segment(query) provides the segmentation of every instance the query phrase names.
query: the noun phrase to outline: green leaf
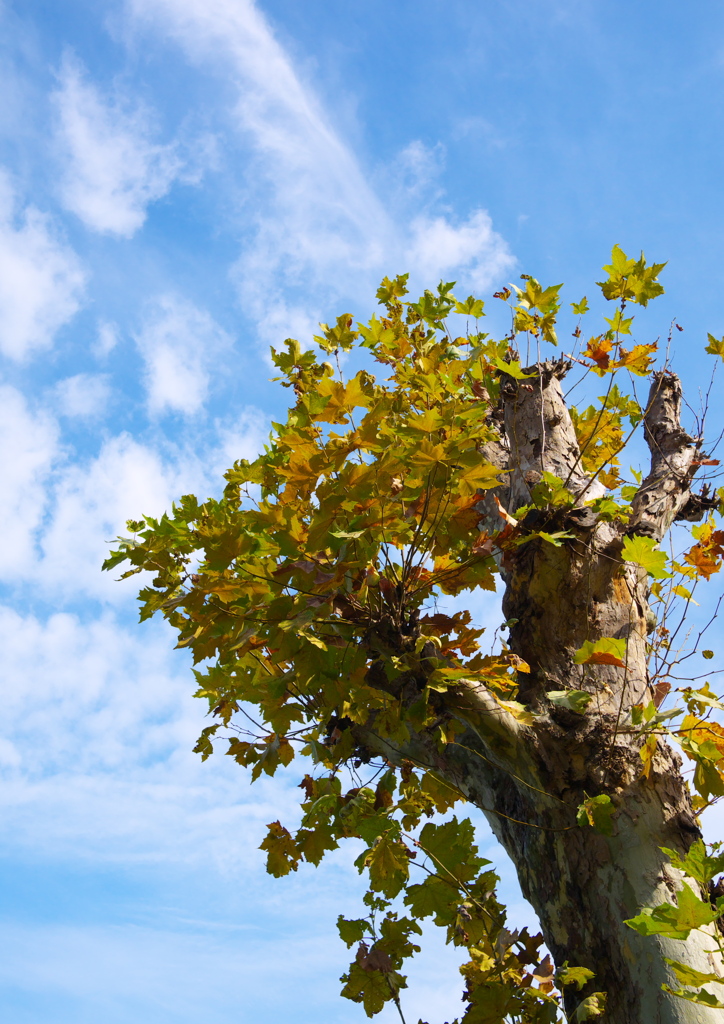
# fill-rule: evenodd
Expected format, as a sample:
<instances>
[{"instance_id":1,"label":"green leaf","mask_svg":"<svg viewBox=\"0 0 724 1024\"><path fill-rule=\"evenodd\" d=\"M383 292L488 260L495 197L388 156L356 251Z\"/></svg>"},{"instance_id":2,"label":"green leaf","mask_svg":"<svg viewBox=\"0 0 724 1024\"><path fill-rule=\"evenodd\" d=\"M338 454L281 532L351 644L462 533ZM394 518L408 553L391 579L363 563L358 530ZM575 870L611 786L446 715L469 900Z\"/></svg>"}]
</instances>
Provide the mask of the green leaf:
<instances>
[{"instance_id":1,"label":"green leaf","mask_svg":"<svg viewBox=\"0 0 724 1024\"><path fill-rule=\"evenodd\" d=\"M562 967L556 973L556 980L558 984L562 986L575 985L579 991L595 976L595 972L581 966L573 967L569 967L567 960Z\"/></svg>"},{"instance_id":2,"label":"green leaf","mask_svg":"<svg viewBox=\"0 0 724 1024\"><path fill-rule=\"evenodd\" d=\"M211 739L220 727L220 723L215 725L204 728L196 744L193 749L193 753L200 753L204 762L213 752L213 747Z\"/></svg>"},{"instance_id":3,"label":"green leaf","mask_svg":"<svg viewBox=\"0 0 724 1024\"><path fill-rule=\"evenodd\" d=\"M575 664L596 664L613 665L619 667L625 667L625 662L627 646L627 642L625 638L602 637L595 641L586 641L575 654L573 660Z\"/></svg>"},{"instance_id":4,"label":"green leaf","mask_svg":"<svg viewBox=\"0 0 724 1024\"><path fill-rule=\"evenodd\" d=\"M267 872L276 877L281 877L292 871L297 871L299 856L296 846L288 830L282 826L280 822L276 821L268 825L268 834L258 848L267 852Z\"/></svg>"},{"instance_id":5,"label":"green leaf","mask_svg":"<svg viewBox=\"0 0 724 1024\"><path fill-rule=\"evenodd\" d=\"M360 942L368 930L369 924L365 919L345 919L341 914L337 920L337 927L341 938L346 944L349 949L354 943Z\"/></svg>"},{"instance_id":6,"label":"green leaf","mask_svg":"<svg viewBox=\"0 0 724 1024\"><path fill-rule=\"evenodd\" d=\"M366 867L369 872L371 889L379 891L392 898L398 894L405 884L409 875L409 851L403 842L393 834L385 833L379 837L371 847L360 855L355 862L360 872Z\"/></svg>"},{"instance_id":7,"label":"green leaf","mask_svg":"<svg viewBox=\"0 0 724 1024\"><path fill-rule=\"evenodd\" d=\"M586 314L589 310L589 308L586 296L584 296L578 303L574 302L571 303L572 310L575 315L582 315Z\"/></svg>"},{"instance_id":8,"label":"green leaf","mask_svg":"<svg viewBox=\"0 0 724 1024\"><path fill-rule=\"evenodd\" d=\"M515 360L506 361L496 355L489 360L495 367L504 373L516 379L526 379L533 378L537 375L534 373L527 374L523 372L520 362Z\"/></svg>"},{"instance_id":9,"label":"green leaf","mask_svg":"<svg viewBox=\"0 0 724 1024\"><path fill-rule=\"evenodd\" d=\"M657 579L670 578L672 574L665 569L668 562L666 553L657 548L657 544L653 538L637 535L627 537L624 541L622 552L622 558L626 561L642 566L649 575Z\"/></svg>"},{"instance_id":10,"label":"green leaf","mask_svg":"<svg viewBox=\"0 0 724 1024\"><path fill-rule=\"evenodd\" d=\"M408 291L406 286L410 274L403 274L391 279L385 277L376 292L376 296L380 304L387 304L395 300L403 297Z\"/></svg>"},{"instance_id":11,"label":"green leaf","mask_svg":"<svg viewBox=\"0 0 724 1024\"><path fill-rule=\"evenodd\" d=\"M669 964L673 969L678 981L682 984L690 986L699 986L711 982L721 983L721 977L714 973L703 973L686 964L684 964L679 961L664 957L665 962Z\"/></svg>"},{"instance_id":12,"label":"green leaf","mask_svg":"<svg viewBox=\"0 0 724 1024\"><path fill-rule=\"evenodd\" d=\"M340 994L346 998L362 1004L367 1016L371 1017L380 1012L386 1003L393 998L393 990L390 986L390 982L396 980L398 988L405 985L405 980L398 975L388 980L388 976L383 972L376 970L365 970L358 961L351 965L349 972L340 979L345 983Z\"/></svg>"},{"instance_id":13,"label":"green leaf","mask_svg":"<svg viewBox=\"0 0 724 1024\"><path fill-rule=\"evenodd\" d=\"M697 991L674 990L664 983L662 989L680 998L685 999L695 1004L706 1006L710 1008L719 1008L724 1009L724 1004L713 994L704 989ZM722 979L718 979L720 983Z\"/></svg>"},{"instance_id":14,"label":"green leaf","mask_svg":"<svg viewBox=\"0 0 724 1024\"><path fill-rule=\"evenodd\" d=\"M556 706L561 707L583 714L592 699L592 694L585 691L575 690L563 690L561 691L550 691L546 693L548 700Z\"/></svg>"},{"instance_id":15,"label":"green leaf","mask_svg":"<svg viewBox=\"0 0 724 1024\"><path fill-rule=\"evenodd\" d=\"M645 908L635 917L623 922L643 935L661 934L676 939L686 940L692 930L712 922L719 916L719 912L694 894L686 882L677 895L678 906L666 903L653 908Z\"/></svg>"},{"instance_id":16,"label":"green leaf","mask_svg":"<svg viewBox=\"0 0 724 1024\"><path fill-rule=\"evenodd\" d=\"M433 875L426 878L423 882L408 886L404 900L405 904L409 907L416 918L422 918L433 915L437 925L448 925L456 918L460 895L456 886L452 885L450 879L439 878Z\"/></svg>"},{"instance_id":17,"label":"green leaf","mask_svg":"<svg viewBox=\"0 0 724 1024\"><path fill-rule=\"evenodd\" d=\"M628 257L619 246L615 245L612 251L611 264L603 267L608 275L608 280L598 283L605 298L609 300L631 300L645 307L651 299L664 293L664 289L658 281L658 275L665 267L666 263L646 265L643 252L638 261Z\"/></svg>"},{"instance_id":18,"label":"green leaf","mask_svg":"<svg viewBox=\"0 0 724 1024\"><path fill-rule=\"evenodd\" d=\"M604 1016L606 1005L606 993L602 992L597 992L584 999L575 1012L572 1019L577 1022L589 1020Z\"/></svg>"},{"instance_id":19,"label":"green leaf","mask_svg":"<svg viewBox=\"0 0 724 1024\"><path fill-rule=\"evenodd\" d=\"M588 824L600 833L609 836L613 834L613 826L612 817L616 810L615 806L607 794L602 794L592 798L586 798L583 803L579 805L577 812L577 823L582 827Z\"/></svg>"},{"instance_id":20,"label":"green leaf","mask_svg":"<svg viewBox=\"0 0 724 1024\"><path fill-rule=\"evenodd\" d=\"M683 859L674 851L667 848L662 848L663 852L669 857L673 866L705 886L718 875L724 872L724 854L714 855L708 855L705 843L701 840L696 840L692 845Z\"/></svg>"},{"instance_id":21,"label":"green leaf","mask_svg":"<svg viewBox=\"0 0 724 1024\"><path fill-rule=\"evenodd\" d=\"M457 301L454 308L455 312L464 315L468 315L478 319L485 315L483 310L485 302L470 295L464 302Z\"/></svg>"}]
</instances>

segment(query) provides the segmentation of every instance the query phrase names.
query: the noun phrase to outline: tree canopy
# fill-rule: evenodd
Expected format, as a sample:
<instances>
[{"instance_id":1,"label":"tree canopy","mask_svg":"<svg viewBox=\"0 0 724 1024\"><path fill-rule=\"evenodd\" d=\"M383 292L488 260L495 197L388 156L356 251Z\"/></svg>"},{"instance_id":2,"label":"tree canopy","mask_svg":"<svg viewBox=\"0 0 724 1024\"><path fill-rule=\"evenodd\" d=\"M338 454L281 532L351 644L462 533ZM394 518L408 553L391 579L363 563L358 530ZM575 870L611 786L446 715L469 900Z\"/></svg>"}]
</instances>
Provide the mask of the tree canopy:
<instances>
[{"instance_id":1,"label":"tree canopy","mask_svg":"<svg viewBox=\"0 0 724 1024\"><path fill-rule=\"evenodd\" d=\"M493 296L510 308L510 331L498 341L483 331L485 304L479 297L455 298L452 281L411 301L405 275L383 281L377 293L381 311L364 324L345 314L315 337L316 350L289 338L271 357L293 404L257 460L234 463L221 498L182 497L168 515L134 521L104 567L154 573L140 595L142 620L160 612L178 632L178 646L193 652L197 690L213 718L195 747L204 759L220 748L250 772L251 780L299 765L300 820L271 822L262 845L270 874L279 877L320 860L350 836L364 844L356 864L367 886L359 919L338 919L340 938L355 951L341 991L372 1016L391 1000L404 1018L405 961L419 950L420 921L430 918L464 952L465 1024L603 1019L611 992L599 962L551 946L552 925L544 936L508 929L491 863L479 855L471 809L483 811L520 869L515 850L536 829L609 845L622 833L628 792L645 793L678 774L672 742L692 767L687 823L660 855L675 879L668 898L628 913L627 934L684 941L698 931L721 953L724 898L714 880L724 869L724 851L703 844L697 815L724 795L724 704L707 679L686 679L686 661L698 654L711 661L701 630L687 636L684 624L700 589L719 573L724 557L724 488L689 492L693 476L715 476L718 463L703 446L703 411L691 437L679 424L681 388L657 342L634 340L634 317L662 292L660 264L629 258L616 246L599 285L612 313L590 333L588 299L573 303L572 351L558 357L561 284L545 287L528 275ZM587 567L591 603L570 637L562 624L550 656L524 621L528 608L561 602L572 566ZM702 970L683 956L666 958L671 1000L723 1009L720 967ZM557 790L541 766L557 743L572 765L571 737L602 736L596 756L604 768ZM505 626L488 642L464 602L476 590L492 591L503 581ZM573 368L596 387L590 405L565 405L558 384ZM624 470L624 450L642 431L652 453L649 475ZM687 541L680 526L661 543L675 520L695 522ZM707 351L724 359L724 341L709 335ZM601 611L615 599L623 609L615 623ZM521 799L505 805L499 776Z\"/></svg>"}]
</instances>

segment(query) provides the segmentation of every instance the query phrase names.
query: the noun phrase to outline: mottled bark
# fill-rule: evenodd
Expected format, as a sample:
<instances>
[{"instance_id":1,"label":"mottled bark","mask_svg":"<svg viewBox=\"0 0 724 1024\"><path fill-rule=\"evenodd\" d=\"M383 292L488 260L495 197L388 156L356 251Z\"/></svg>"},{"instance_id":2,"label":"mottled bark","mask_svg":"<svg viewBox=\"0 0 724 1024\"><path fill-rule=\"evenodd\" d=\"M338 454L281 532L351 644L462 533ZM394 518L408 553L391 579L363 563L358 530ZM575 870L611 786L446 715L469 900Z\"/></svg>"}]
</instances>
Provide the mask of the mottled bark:
<instances>
[{"instance_id":1,"label":"mottled bark","mask_svg":"<svg viewBox=\"0 0 724 1024\"><path fill-rule=\"evenodd\" d=\"M642 937L621 923L642 907L668 900L683 882L659 848L664 845L684 854L699 833L678 756L660 740L649 779L643 778L639 737L629 728L631 706L652 696L646 657L648 579L644 570L620 559L626 534L639 533L661 539L676 518L701 518L708 499L690 495L700 442L688 436L679 423L681 390L678 378L666 371L654 375L645 416L645 435L651 451L651 469L635 499L629 525L602 522L582 503L595 495L596 484L583 472L578 444L559 384L569 365L562 361L529 368L535 376L522 382L506 376L502 382L503 415L499 442L489 442L484 456L509 471L504 486L485 495L482 506L497 529L501 522L494 497L510 512L530 501L530 490L546 470L563 479L582 502L579 508L541 514L530 530L568 529L575 537L559 548L538 538L524 544L505 558L503 612L511 625L509 647L531 665L530 675L520 674L521 700L537 713L534 726L524 726L502 712L482 687L462 687L441 697L441 710L460 719L468 727L460 742L441 753L427 736L414 736L404 753L439 770L482 810L516 866L522 889L537 913L549 948L558 966L565 961L590 968L597 974L591 988L608 991L608 1024L721 1024L724 1012L695 1006L660 991L662 982L677 985L663 957L679 958L700 970L722 972L722 965L708 951L713 944L696 931L687 942ZM575 810L585 797L608 794L617 808L612 837L575 825ZM574 655L584 642L604 636L628 640L626 666L574 664ZM548 701L546 692L568 689L586 690L593 696L585 715L562 709ZM363 739L370 748L382 749L371 732ZM569 1013L585 994L570 993Z\"/></svg>"}]
</instances>

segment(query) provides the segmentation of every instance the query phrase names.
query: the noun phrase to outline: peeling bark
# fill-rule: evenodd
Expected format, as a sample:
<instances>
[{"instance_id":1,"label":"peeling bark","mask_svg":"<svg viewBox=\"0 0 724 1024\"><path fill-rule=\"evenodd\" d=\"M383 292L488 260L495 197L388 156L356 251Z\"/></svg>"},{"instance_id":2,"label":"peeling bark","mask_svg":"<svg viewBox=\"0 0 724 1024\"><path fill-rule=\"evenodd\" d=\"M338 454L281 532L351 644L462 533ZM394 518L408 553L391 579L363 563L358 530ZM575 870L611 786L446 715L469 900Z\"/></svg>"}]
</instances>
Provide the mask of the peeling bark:
<instances>
[{"instance_id":1,"label":"peeling bark","mask_svg":"<svg viewBox=\"0 0 724 1024\"><path fill-rule=\"evenodd\" d=\"M644 419L645 434L651 453L651 469L636 495L629 525L600 522L582 502L595 496L597 485L582 470L579 447L559 383L570 365L563 361L528 368L529 380L502 379L503 425L499 440L487 444L483 455L508 472L505 484L480 501L492 522L498 514L494 498L510 511L530 502L530 491L546 470L561 478L581 500L581 507L557 512L556 529L568 529L575 537L560 548L534 538L505 560L503 610L511 626L509 647L532 666L529 677L521 674L520 700L538 713L534 726L524 726L506 717L482 687L463 686L440 697L441 711L465 723L463 737L440 753L430 738L419 734L398 754L436 768L486 814L495 833L515 864L522 889L539 916L545 939L556 963L582 965L596 972L590 990L608 991L607 1024L716 1024L724 1013L685 1002L661 991L661 983L677 984L663 958L668 956L723 976L722 964L707 951L714 945L699 931L686 942L642 937L622 924L642 907L667 901L683 882L659 848L666 845L683 855L700 834L677 755L660 740L649 780L642 777L639 737L624 728L634 704L652 699L646 653L648 578L644 571L620 558L626 534L640 533L660 540L677 518L700 519L711 503L705 494L693 497L690 489L702 440L690 437L680 426L681 385L668 370L654 375ZM617 807L613 837L575 826L575 810L585 798L607 793ZM574 664L573 656L585 641L604 637L628 640L626 666ZM565 689L586 690L593 696L585 715L555 707L545 693ZM370 729L360 731L360 744L396 756ZM566 992L568 1013L587 994Z\"/></svg>"}]
</instances>

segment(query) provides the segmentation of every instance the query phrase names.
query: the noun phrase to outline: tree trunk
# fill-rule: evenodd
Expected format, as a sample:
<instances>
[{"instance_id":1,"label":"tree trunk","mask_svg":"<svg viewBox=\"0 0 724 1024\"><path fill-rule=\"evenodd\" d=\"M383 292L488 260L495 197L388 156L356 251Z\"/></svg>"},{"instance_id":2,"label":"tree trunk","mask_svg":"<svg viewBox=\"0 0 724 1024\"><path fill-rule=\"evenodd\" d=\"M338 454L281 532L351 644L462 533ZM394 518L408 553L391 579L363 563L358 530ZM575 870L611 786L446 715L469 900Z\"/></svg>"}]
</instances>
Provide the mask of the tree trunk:
<instances>
[{"instance_id":1,"label":"tree trunk","mask_svg":"<svg viewBox=\"0 0 724 1024\"><path fill-rule=\"evenodd\" d=\"M531 513L522 524L529 532L567 530L575 536L558 547L537 537L507 553L501 566L505 583L503 611L511 625L509 647L530 665L530 675L520 674L520 701L537 714L532 725L523 725L506 714L482 686L464 686L441 697L441 710L465 723L466 733L441 753L427 736L414 736L407 754L435 767L482 810L517 868L521 888L539 916L545 940L557 965L586 966L596 977L584 993L567 991L569 1014L589 991L606 990L608 999L605 1021L611 1024L722 1024L724 1011L697 1006L661 991L662 982L678 987L664 956L681 960L701 971L723 974L721 962L707 951L715 945L699 930L686 941L642 937L622 923L645 906L669 901L684 881L659 848L665 845L683 856L700 833L677 755L659 739L649 778L644 777L640 738L631 727L631 707L652 700L646 645L650 619L647 572L621 558L625 536L639 533L660 540L676 519L700 519L708 501L689 492L700 442L688 437L679 424L681 391L678 379L668 372L655 374L644 420L645 435L652 453L651 471L639 490L629 524L603 522L582 502L595 496L596 485L581 469L579 448L559 383L569 366L563 361L529 368L537 377L524 381L503 378L500 439L487 445L485 456L509 472L505 486L487 494L481 503L496 530L501 524L499 505L510 512L530 501L530 491L546 470L561 478L580 500L578 507ZM574 654L586 642L605 636L628 640L625 664L574 664ZM584 800L606 793L616 806L611 837L576 823L576 809ZM553 705L547 692L584 689L592 698L584 714Z\"/></svg>"}]
</instances>

